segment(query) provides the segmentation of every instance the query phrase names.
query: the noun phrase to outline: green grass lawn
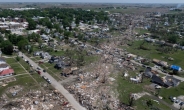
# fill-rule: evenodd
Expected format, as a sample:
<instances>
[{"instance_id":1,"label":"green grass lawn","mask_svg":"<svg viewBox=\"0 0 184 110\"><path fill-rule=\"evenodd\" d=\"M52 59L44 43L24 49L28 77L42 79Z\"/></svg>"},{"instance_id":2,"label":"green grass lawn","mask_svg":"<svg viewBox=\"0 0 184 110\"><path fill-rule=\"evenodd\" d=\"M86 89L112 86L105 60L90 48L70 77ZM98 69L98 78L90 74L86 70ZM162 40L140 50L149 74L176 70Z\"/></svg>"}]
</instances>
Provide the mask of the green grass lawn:
<instances>
[{"instance_id":1,"label":"green grass lawn","mask_svg":"<svg viewBox=\"0 0 184 110\"><path fill-rule=\"evenodd\" d=\"M24 87L25 88L21 91L25 92L29 90L36 89L38 89L37 83L27 74L19 76L16 76L16 81L8 83L8 85L4 87L0 87L0 96L5 92L8 87L11 87L16 85L20 85Z\"/></svg>"},{"instance_id":2,"label":"green grass lawn","mask_svg":"<svg viewBox=\"0 0 184 110\"><path fill-rule=\"evenodd\" d=\"M58 74L61 73L61 69L59 73L59 71L58 72L54 72L54 71L50 69L52 68L50 68L46 70L53 78L54 76L54 80L55 79L58 81L62 80L61 79L60 75L61 76L62 75ZM55 70L56 70L56 69L55 68Z\"/></svg>"},{"instance_id":3,"label":"green grass lawn","mask_svg":"<svg viewBox=\"0 0 184 110\"><path fill-rule=\"evenodd\" d=\"M30 65L27 63L22 59L18 62L28 71L30 70Z\"/></svg>"},{"instance_id":4,"label":"green grass lawn","mask_svg":"<svg viewBox=\"0 0 184 110\"><path fill-rule=\"evenodd\" d=\"M84 57L85 65L86 65L98 60L100 58L97 56L86 56Z\"/></svg>"},{"instance_id":5,"label":"green grass lawn","mask_svg":"<svg viewBox=\"0 0 184 110\"><path fill-rule=\"evenodd\" d=\"M153 109L154 108L159 108L159 110L170 110L170 108L169 107L165 105L160 102L158 103L154 101L148 96L146 96L148 95L144 96L139 99L135 101L135 105L133 105L137 107L135 108L138 110L154 110L150 108L152 107L149 107L148 106L146 102L149 100L151 100L152 104Z\"/></svg>"},{"instance_id":6,"label":"green grass lawn","mask_svg":"<svg viewBox=\"0 0 184 110\"><path fill-rule=\"evenodd\" d=\"M49 68L50 67L54 67L55 64L47 63L43 63L43 66L44 65ZM42 65L42 64L41 64L41 65Z\"/></svg>"},{"instance_id":7,"label":"green grass lawn","mask_svg":"<svg viewBox=\"0 0 184 110\"><path fill-rule=\"evenodd\" d=\"M31 72L31 76L39 83L44 82L47 82L41 77L42 76L37 73L37 72L33 72L32 74Z\"/></svg>"},{"instance_id":8,"label":"green grass lawn","mask_svg":"<svg viewBox=\"0 0 184 110\"><path fill-rule=\"evenodd\" d=\"M171 104L172 104L171 99L170 101L169 96L178 97L176 96L184 95L184 82L183 82L181 83L180 84L180 85L176 87L172 87L168 89L166 88L162 88L160 91L159 95L162 96L165 101Z\"/></svg>"},{"instance_id":9,"label":"green grass lawn","mask_svg":"<svg viewBox=\"0 0 184 110\"><path fill-rule=\"evenodd\" d=\"M52 51L54 52L50 52L50 55L61 56L63 56L65 52L66 51L56 51L58 52Z\"/></svg>"},{"instance_id":10,"label":"green grass lawn","mask_svg":"<svg viewBox=\"0 0 184 110\"><path fill-rule=\"evenodd\" d=\"M17 63L17 61L13 58L6 58L6 62L9 64Z\"/></svg>"},{"instance_id":11,"label":"green grass lawn","mask_svg":"<svg viewBox=\"0 0 184 110\"><path fill-rule=\"evenodd\" d=\"M26 73L26 71L24 69L20 68L13 68L16 74L19 74Z\"/></svg>"},{"instance_id":12,"label":"green grass lawn","mask_svg":"<svg viewBox=\"0 0 184 110\"><path fill-rule=\"evenodd\" d=\"M60 76L61 70L59 70L55 69L53 64L45 63L42 64L39 65L39 66L46 70L50 75L58 81L61 80L61 74Z\"/></svg>"},{"instance_id":13,"label":"green grass lawn","mask_svg":"<svg viewBox=\"0 0 184 110\"><path fill-rule=\"evenodd\" d=\"M148 48L149 49L151 50L145 50L139 49L140 45L140 43L141 45L143 41L136 41L129 43L133 45L126 47L122 47L128 50L127 51L133 54L135 54L143 57L148 58L151 60L155 58L160 60L168 62L170 65L174 64L182 67L183 69L184 67L184 61L183 59L184 51L180 50L175 51L174 50L172 54L168 53L162 53L157 51L156 48L162 48L157 46L158 45L153 45L150 43L144 43L144 47ZM171 57L174 58L174 61L171 61L166 58ZM164 56L165 58L163 58Z\"/></svg>"},{"instance_id":14,"label":"green grass lawn","mask_svg":"<svg viewBox=\"0 0 184 110\"><path fill-rule=\"evenodd\" d=\"M32 59L32 60L36 62L39 62L37 61L41 60L43 59L39 57L41 56L35 56L30 58Z\"/></svg>"},{"instance_id":15,"label":"green grass lawn","mask_svg":"<svg viewBox=\"0 0 184 110\"><path fill-rule=\"evenodd\" d=\"M128 104L129 97L130 93L135 93L142 92L144 91L143 86L146 85L150 84L150 79L146 79L145 77L143 83L139 83L137 84L130 82L129 78L125 79L120 75L119 74L116 78L116 83L117 85L115 86L118 93L119 93L119 97L120 101L126 104ZM131 75L129 76L136 76L136 74L132 72L128 73Z\"/></svg>"},{"instance_id":16,"label":"green grass lawn","mask_svg":"<svg viewBox=\"0 0 184 110\"><path fill-rule=\"evenodd\" d=\"M136 28L135 31L139 34L141 35L149 32L148 30L139 28Z\"/></svg>"},{"instance_id":17,"label":"green grass lawn","mask_svg":"<svg viewBox=\"0 0 184 110\"><path fill-rule=\"evenodd\" d=\"M12 68L13 68L16 74L26 73L26 72L17 61L13 58L7 58L6 61L11 67Z\"/></svg>"}]
</instances>

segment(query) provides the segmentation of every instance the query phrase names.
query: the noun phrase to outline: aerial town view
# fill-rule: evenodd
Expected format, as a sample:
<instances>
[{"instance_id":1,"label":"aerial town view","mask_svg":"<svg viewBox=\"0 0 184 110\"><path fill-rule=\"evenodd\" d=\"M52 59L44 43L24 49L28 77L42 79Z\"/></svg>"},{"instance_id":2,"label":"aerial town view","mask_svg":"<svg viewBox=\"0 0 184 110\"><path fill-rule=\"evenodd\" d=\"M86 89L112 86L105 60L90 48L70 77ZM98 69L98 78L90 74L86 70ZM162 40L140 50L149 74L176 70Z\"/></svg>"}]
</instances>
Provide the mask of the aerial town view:
<instances>
[{"instance_id":1,"label":"aerial town view","mask_svg":"<svg viewBox=\"0 0 184 110\"><path fill-rule=\"evenodd\" d=\"M66 1L58 0L42 0L38 1L18 0L0 0L0 110L184 110L184 15L184 0L157 0L153 1L143 0L100 0L102 1L95 0L91 1L87 0L70 0Z\"/></svg>"}]
</instances>

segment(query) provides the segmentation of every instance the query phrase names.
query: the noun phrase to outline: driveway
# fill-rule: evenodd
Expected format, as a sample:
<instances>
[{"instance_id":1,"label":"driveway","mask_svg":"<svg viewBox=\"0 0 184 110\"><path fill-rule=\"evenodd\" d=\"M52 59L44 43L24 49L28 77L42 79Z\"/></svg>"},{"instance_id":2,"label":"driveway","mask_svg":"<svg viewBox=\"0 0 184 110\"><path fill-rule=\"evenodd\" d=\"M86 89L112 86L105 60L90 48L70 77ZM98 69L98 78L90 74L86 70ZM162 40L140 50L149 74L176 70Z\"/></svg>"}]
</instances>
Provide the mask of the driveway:
<instances>
[{"instance_id":1,"label":"driveway","mask_svg":"<svg viewBox=\"0 0 184 110\"><path fill-rule=\"evenodd\" d=\"M72 106L74 108L77 110L87 110L85 108L81 106L69 92L58 82L49 74L47 72L43 72L43 68L40 67L40 71L42 72L42 76L43 75L49 79L50 79L51 83L51 85L61 93L62 93L62 94L69 102ZM35 67L39 67L39 65L37 64L32 60L21 52L19 52L19 56L21 57L21 56L25 57L23 58L29 61L29 63Z\"/></svg>"}]
</instances>

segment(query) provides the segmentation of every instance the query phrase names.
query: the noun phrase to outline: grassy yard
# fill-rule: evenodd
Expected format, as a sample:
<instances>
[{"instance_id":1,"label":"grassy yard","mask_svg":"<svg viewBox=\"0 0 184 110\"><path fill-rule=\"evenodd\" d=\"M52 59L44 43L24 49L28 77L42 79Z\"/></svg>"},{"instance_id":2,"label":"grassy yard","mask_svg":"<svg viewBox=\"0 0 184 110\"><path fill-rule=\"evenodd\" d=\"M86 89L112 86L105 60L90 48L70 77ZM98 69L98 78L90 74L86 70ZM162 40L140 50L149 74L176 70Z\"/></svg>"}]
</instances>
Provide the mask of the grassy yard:
<instances>
[{"instance_id":1,"label":"grassy yard","mask_svg":"<svg viewBox=\"0 0 184 110\"><path fill-rule=\"evenodd\" d=\"M135 31L139 34L141 35L149 32L148 30L139 28L136 28Z\"/></svg>"},{"instance_id":2,"label":"grassy yard","mask_svg":"<svg viewBox=\"0 0 184 110\"><path fill-rule=\"evenodd\" d=\"M168 89L166 88L162 88L160 91L159 95L162 96L165 101L171 104L172 104L171 99L170 101L169 96L177 97L178 96L183 95L184 89L184 82L180 83L180 85L176 87L172 87Z\"/></svg>"},{"instance_id":3,"label":"grassy yard","mask_svg":"<svg viewBox=\"0 0 184 110\"><path fill-rule=\"evenodd\" d=\"M158 103L154 101L148 96L147 95L142 97L141 98L136 101L135 100L135 105L133 105L137 107L135 108L138 110L153 110L153 108L156 108L154 109L159 108L159 110L169 110L170 108L163 104L159 102L160 103ZM152 106L148 107L147 103L145 103L149 100L150 100L152 104Z\"/></svg>"},{"instance_id":4,"label":"grassy yard","mask_svg":"<svg viewBox=\"0 0 184 110\"><path fill-rule=\"evenodd\" d=\"M31 67L29 67L31 66L22 59L20 59L19 63L28 71L29 71Z\"/></svg>"},{"instance_id":5,"label":"grassy yard","mask_svg":"<svg viewBox=\"0 0 184 110\"><path fill-rule=\"evenodd\" d=\"M4 87L2 85L0 88L0 96L5 92L8 87L12 87L16 85L21 85L19 86L23 87L23 90L20 91L16 97L22 96L24 93L30 90L36 89L34 90L40 89L40 86L36 83L39 82L37 83L45 82L42 77L35 72L34 72L30 75L32 76L31 78L29 74L31 73L27 74L26 75L26 71L22 68L24 67L25 68L30 68L30 67L26 62L21 59L20 60L18 63L14 58L7 58L6 61L14 70L17 75L16 77L15 75L16 81L8 83L8 85ZM12 95L13 94L7 93L7 95L9 98L13 98ZM19 75L19 74L23 74L24 75ZM34 78L35 80L32 79ZM36 80L37 82L34 81Z\"/></svg>"},{"instance_id":6,"label":"grassy yard","mask_svg":"<svg viewBox=\"0 0 184 110\"><path fill-rule=\"evenodd\" d=\"M146 79L145 77L143 83L139 83L137 84L130 82L129 78L127 79L126 80L123 76L122 78L122 75L118 75L116 78L116 83L117 85L115 86L118 93L119 93L119 97L120 101L126 104L128 104L129 98L130 93L136 93L145 91L143 89L144 85L146 85L150 84L150 79ZM136 76L135 72L130 72L130 74L129 72L130 76Z\"/></svg>"},{"instance_id":7,"label":"grassy yard","mask_svg":"<svg viewBox=\"0 0 184 110\"><path fill-rule=\"evenodd\" d=\"M133 54L134 54L147 58L151 59L151 60L155 58L160 60L165 61L172 65L173 64L180 66L183 68L184 68L184 63L183 59L184 51L181 50L173 51L172 55L171 53L163 53L159 52L155 49L160 48L162 48L157 46L158 45L154 45L150 43L144 43L144 47L148 48L150 50L146 50L140 49L139 48L143 41L135 41L130 43L133 45L126 47L122 47L128 50L127 51ZM171 61L166 58L170 57L174 58L174 61Z\"/></svg>"},{"instance_id":8,"label":"grassy yard","mask_svg":"<svg viewBox=\"0 0 184 110\"><path fill-rule=\"evenodd\" d=\"M6 58L6 62L9 64L17 63L17 61L13 58Z\"/></svg>"},{"instance_id":9,"label":"grassy yard","mask_svg":"<svg viewBox=\"0 0 184 110\"><path fill-rule=\"evenodd\" d=\"M40 64L40 68L41 67L47 71L50 75L58 81L61 80L61 74L60 76L61 70L58 70L54 68L54 64L46 63L42 63L44 64Z\"/></svg>"},{"instance_id":10,"label":"grassy yard","mask_svg":"<svg viewBox=\"0 0 184 110\"><path fill-rule=\"evenodd\" d=\"M43 59L39 57L41 56L34 56L36 57L31 57L32 60L36 62L39 62L37 61L41 60Z\"/></svg>"},{"instance_id":11,"label":"grassy yard","mask_svg":"<svg viewBox=\"0 0 184 110\"><path fill-rule=\"evenodd\" d=\"M19 85L23 87L24 89L21 91L25 92L29 90L36 89L38 89L37 83L27 74L20 76L16 76L16 81L8 83L8 85L4 87L0 87L0 96L5 92L8 87L13 87L11 86Z\"/></svg>"},{"instance_id":12,"label":"grassy yard","mask_svg":"<svg viewBox=\"0 0 184 110\"><path fill-rule=\"evenodd\" d=\"M97 56L86 56L84 57L85 65L87 64L91 64L90 63L98 60L100 58Z\"/></svg>"},{"instance_id":13,"label":"grassy yard","mask_svg":"<svg viewBox=\"0 0 184 110\"><path fill-rule=\"evenodd\" d=\"M58 52L52 51L54 52L50 52L50 55L60 56L64 55L65 51L56 51Z\"/></svg>"},{"instance_id":14,"label":"grassy yard","mask_svg":"<svg viewBox=\"0 0 184 110\"><path fill-rule=\"evenodd\" d=\"M33 72L32 74L31 72L31 76L39 83L44 82L46 82L37 72Z\"/></svg>"},{"instance_id":15,"label":"grassy yard","mask_svg":"<svg viewBox=\"0 0 184 110\"><path fill-rule=\"evenodd\" d=\"M26 72L17 61L13 58L7 58L6 61L11 67L12 68L13 68L16 74L26 73Z\"/></svg>"}]
</instances>

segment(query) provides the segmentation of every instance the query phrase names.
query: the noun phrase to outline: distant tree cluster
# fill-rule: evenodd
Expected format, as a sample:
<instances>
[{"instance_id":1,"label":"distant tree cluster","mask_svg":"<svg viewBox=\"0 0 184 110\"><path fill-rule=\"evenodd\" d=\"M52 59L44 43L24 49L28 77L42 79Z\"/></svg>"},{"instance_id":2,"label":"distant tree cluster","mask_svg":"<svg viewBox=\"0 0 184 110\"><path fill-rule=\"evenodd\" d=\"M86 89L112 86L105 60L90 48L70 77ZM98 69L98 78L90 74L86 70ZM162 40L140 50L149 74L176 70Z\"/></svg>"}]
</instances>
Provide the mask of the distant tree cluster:
<instances>
[{"instance_id":1,"label":"distant tree cluster","mask_svg":"<svg viewBox=\"0 0 184 110\"><path fill-rule=\"evenodd\" d=\"M184 20L184 13L175 13L173 14L163 14L161 18L160 17L160 21L162 21L159 25L155 22L153 22L153 23L149 29L148 30L153 34L155 34L152 37L164 40L170 43L177 43L183 46L184 46L184 39L179 37L182 36L180 35L184 36L184 26L183 28L184 23L183 18ZM168 25L163 24L166 23L167 21Z\"/></svg>"},{"instance_id":2,"label":"distant tree cluster","mask_svg":"<svg viewBox=\"0 0 184 110\"><path fill-rule=\"evenodd\" d=\"M26 18L26 19L29 23L29 27L27 28L31 30L36 28L36 26L37 22L36 22L32 19L31 18L35 16L40 16L45 17L45 18L38 21L38 23L48 27L49 28L53 28L53 26L58 28L59 27L55 25L51 22L55 21L54 17L55 18L59 20L63 25L64 28L69 27L70 27L71 24L73 20L74 20L76 24L79 24L79 22L87 23L91 24L94 23L94 19L95 20L99 23L103 23L103 22L108 20L108 18L107 13L106 13L102 11L98 12L92 11L88 11L80 9L61 8L60 8L47 8L43 9L28 10L20 11L15 11L7 9L0 11L0 17L13 17L11 18L17 17ZM52 20L49 20L49 18L53 18ZM75 17L75 21L74 19Z\"/></svg>"}]
</instances>

